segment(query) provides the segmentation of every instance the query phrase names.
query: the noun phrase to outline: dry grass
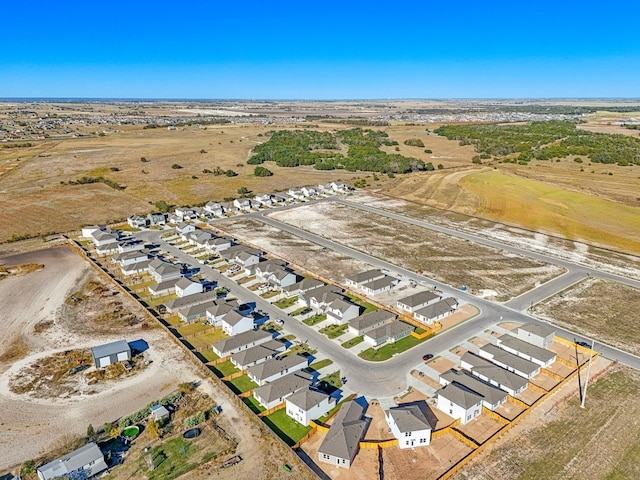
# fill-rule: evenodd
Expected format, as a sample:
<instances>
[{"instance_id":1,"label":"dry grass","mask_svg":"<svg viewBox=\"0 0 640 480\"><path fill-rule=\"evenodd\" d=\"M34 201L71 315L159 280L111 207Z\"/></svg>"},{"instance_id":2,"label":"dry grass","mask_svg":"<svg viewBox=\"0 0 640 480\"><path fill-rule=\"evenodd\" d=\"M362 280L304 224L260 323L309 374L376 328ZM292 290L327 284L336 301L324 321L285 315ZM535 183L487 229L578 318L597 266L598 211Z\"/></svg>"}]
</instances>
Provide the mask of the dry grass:
<instances>
[{"instance_id":1,"label":"dry grass","mask_svg":"<svg viewBox=\"0 0 640 480\"><path fill-rule=\"evenodd\" d=\"M45 267L43 264L31 263L26 264L22 264L9 266L0 266L0 280L12 275L23 275L32 272L40 270Z\"/></svg>"},{"instance_id":2,"label":"dry grass","mask_svg":"<svg viewBox=\"0 0 640 480\"><path fill-rule=\"evenodd\" d=\"M15 337L11 340L9 345L7 349L0 355L0 362L14 362L21 359L25 357L29 351L29 348L23 336L21 335Z\"/></svg>"},{"instance_id":3,"label":"dry grass","mask_svg":"<svg viewBox=\"0 0 640 480\"><path fill-rule=\"evenodd\" d=\"M535 306L535 314L554 323L578 332L635 354L640 354L640 331L637 324L637 312L640 312L640 291L633 287L601 279L589 278L550 298Z\"/></svg>"}]
</instances>

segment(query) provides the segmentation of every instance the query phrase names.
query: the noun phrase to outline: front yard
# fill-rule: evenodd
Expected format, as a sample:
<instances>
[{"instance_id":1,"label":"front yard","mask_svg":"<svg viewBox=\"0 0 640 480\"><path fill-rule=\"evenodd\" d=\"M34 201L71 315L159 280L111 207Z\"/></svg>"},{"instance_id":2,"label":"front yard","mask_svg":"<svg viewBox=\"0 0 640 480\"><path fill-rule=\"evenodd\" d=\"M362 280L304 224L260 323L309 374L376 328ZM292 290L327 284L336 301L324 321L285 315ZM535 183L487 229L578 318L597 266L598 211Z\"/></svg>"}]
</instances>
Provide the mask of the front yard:
<instances>
[{"instance_id":1,"label":"front yard","mask_svg":"<svg viewBox=\"0 0 640 480\"><path fill-rule=\"evenodd\" d=\"M348 324L342 325L330 325L323 328L318 332L325 335L330 339L334 339L339 337L345 333L348 328Z\"/></svg>"},{"instance_id":2,"label":"front yard","mask_svg":"<svg viewBox=\"0 0 640 480\"><path fill-rule=\"evenodd\" d=\"M419 339L411 335L410 335L390 344L386 344L381 347L376 349L372 347L360 353L359 356L365 360L374 362L387 360L393 357L393 355L401 353L414 347L432 337L432 335L426 337L422 339Z\"/></svg>"}]
</instances>

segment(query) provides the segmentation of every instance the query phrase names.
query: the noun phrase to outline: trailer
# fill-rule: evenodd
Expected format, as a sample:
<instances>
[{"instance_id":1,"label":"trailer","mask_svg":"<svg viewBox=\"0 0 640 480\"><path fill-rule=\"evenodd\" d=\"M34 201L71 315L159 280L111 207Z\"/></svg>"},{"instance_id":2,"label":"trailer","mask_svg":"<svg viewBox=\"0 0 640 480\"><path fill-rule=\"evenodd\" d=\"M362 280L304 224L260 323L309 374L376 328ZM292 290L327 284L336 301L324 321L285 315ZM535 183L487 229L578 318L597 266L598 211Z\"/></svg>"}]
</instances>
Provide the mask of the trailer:
<instances>
[{"instance_id":1,"label":"trailer","mask_svg":"<svg viewBox=\"0 0 640 480\"><path fill-rule=\"evenodd\" d=\"M236 455L224 461L222 465L222 468L227 468L238 464L243 459L238 455Z\"/></svg>"}]
</instances>

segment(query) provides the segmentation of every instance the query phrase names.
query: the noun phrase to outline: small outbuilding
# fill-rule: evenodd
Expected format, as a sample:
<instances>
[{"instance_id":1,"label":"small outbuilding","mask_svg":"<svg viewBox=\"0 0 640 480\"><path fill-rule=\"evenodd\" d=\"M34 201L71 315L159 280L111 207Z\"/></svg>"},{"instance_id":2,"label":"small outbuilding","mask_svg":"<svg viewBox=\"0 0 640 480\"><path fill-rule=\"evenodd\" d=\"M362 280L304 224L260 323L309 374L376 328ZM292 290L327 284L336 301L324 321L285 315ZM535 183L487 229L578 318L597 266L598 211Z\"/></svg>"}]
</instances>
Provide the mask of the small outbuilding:
<instances>
[{"instance_id":1,"label":"small outbuilding","mask_svg":"<svg viewBox=\"0 0 640 480\"><path fill-rule=\"evenodd\" d=\"M37 469L37 473L39 480L47 480L57 478L88 479L96 476L108 468L101 450L96 443L91 442L80 448L75 450L64 456L42 466Z\"/></svg>"},{"instance_id":2,"label":"small outbuilding","mask_svg":"<svg viewBox=\"0 0 640 480\"><path fill-rule=\"evenodd\" d=\"M150 407L150 414L154 421L160 422L165 420L170 417L170 413L167 408L162 405L158 404L159 405L154 405Z\"/></svg>"},{"instance_id":3,"label":"small outbuilding","mask_svg":"<svg viewBox=\"0 0 640 480\"><path fill-rule=\"evenodd\" d=\"M131 359L131 350L127 340L119 340L114 342L94 347L91 348L92 357L96 368L103 368L113 364Z\"/></svg>"}]
</instances>

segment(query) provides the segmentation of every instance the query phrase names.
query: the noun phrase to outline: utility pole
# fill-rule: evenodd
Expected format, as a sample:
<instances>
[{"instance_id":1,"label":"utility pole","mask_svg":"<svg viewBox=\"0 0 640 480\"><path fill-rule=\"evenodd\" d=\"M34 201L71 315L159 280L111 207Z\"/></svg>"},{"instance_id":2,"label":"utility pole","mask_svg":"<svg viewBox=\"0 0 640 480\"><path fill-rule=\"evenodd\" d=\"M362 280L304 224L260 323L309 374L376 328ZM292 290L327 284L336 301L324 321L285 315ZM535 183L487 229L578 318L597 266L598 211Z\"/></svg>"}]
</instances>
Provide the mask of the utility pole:
<instances>
[{"instance_id":1,"label":"utility pole","mask_svg":"<svg viewBox=\"0 0 640 480\"><path fill-rule=\"evenodd\" d=\"M582 398L580 408L584 408L589 377L590 368L592 361L592 355L590 352L588 367L587 365L587 370L585 383L582 395ZM595 341L596 340L592 339L591 350L593 353L594 349Z\"/></svg>"}]
</instances>

